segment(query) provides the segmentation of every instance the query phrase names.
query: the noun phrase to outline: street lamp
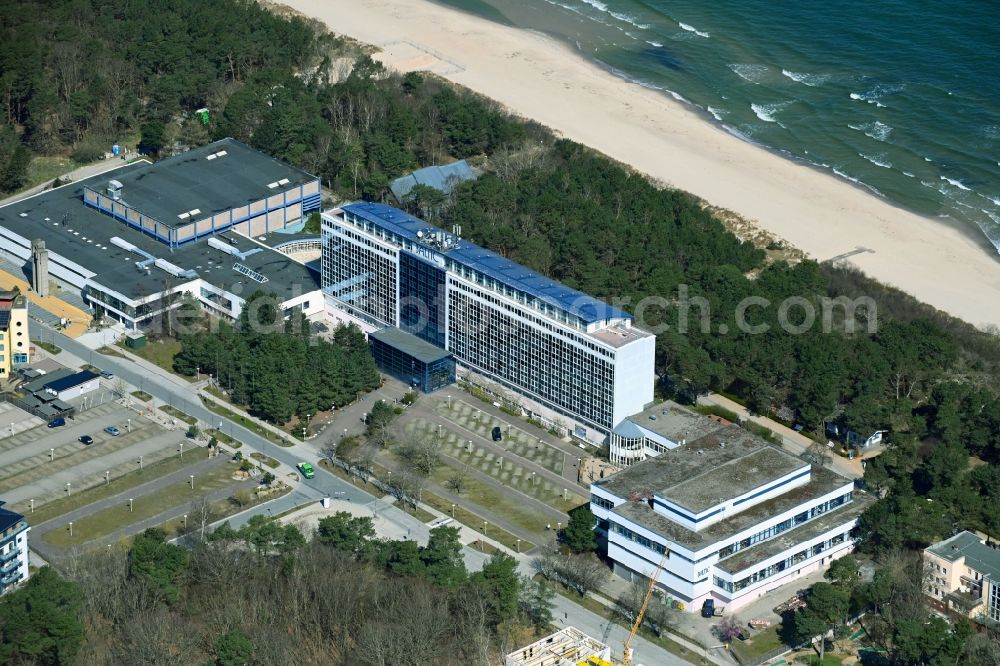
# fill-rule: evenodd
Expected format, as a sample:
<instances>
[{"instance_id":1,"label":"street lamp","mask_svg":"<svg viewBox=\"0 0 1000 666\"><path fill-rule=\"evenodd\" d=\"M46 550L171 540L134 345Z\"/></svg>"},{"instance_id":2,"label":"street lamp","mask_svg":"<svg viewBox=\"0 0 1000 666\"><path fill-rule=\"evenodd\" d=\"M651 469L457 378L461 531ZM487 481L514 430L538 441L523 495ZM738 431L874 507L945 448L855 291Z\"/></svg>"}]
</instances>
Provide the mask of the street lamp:
<instances>
[{"instance_id":1,"label":"street lamp","mask_svg":"<svg viewBox=\"0 0 1000 666\"><path fill-rule=\"evenodd\" d=\"M520 544L521 540L522 539L518 538L516 540L516 551L519 555L520 551Z\"/></svg>"},{"instance_id":2,"label":"street lamp","mask_svg":"<svg viewBox=\"0 0 1000 666\"><path fill-rule=\"evenodd\" d=\"M30 505L30 509L31 513L33 513L34 505L34 499L30 499L29 501Z\"/></svg>"},{"instance_id":3,"label":"street lamp","mask_svg":"<svg viewBox=\"0 0 1000 666\"><path fill-rule=\"evenodd\" d=\"M129 417L127 420L127 429L130 434L131 431L131 420Z\"/></svg>"},{"instance_id":4,"label":"street lamp","mask_svg":"<svg viewBox=\"0 0 1000 666\"><path fill-rule=\"evenodd\" d=\"M487 530L488 522L484 520L483 523L484 527L483 528L484 537L486 536L487 532Z\"/></svg>"},{"instance_id":5,"label":"street lamp","mask_svg":"<svg viewBox=\"0 0 1000 666\"><path fill-rule=\"evenodd\" d=\"M66 482L66 487L68 497L70 494L71 496L71 484L70 482Z\"/></svg>"},{"instance_id":6,"label":"street lamp","mask_svg":"<svg viewBox=\"0 0 1000 666\"><path fill-rule=\"evenodd\" d=\"M500 469L501 473L503 470L503 457L498 458L498 462Z\"/></svg>"},{"instance_id":7,"label":"street lamp","mask_svg":"<svg viewBox=\"0 0 1000 666\"><path fill-rule=\"evenodd\" d=\"M188 514L183 514L183 526L185 530L187 527L187 522Z\"/></svg>"},{"instance_id":8,"label":"street lamp","mask_svg":"<svg viewBox=\"0 0 1000 666\"><path fill-rule=\"evenodd\" d=\"M200 381L200 366L196 366L196 369L197 381Z\"/></svg>"},{"instance_id":9,"label":"street lamp","mask_svg":"<svg viewBox=\"0 0 1000 666\"><path fill-rule=\"evenodd\" d=\"M143 467L143 457L144 456L140 455L138 461L139 467L141 471Z\"/></svg>"},{"instance_id":10,"label":"street lamp","mask_svg":"<svg viewBox=\"0 0 1000 666\"><path fill-rule=\"evenodd\" d=\"M535 485L535 480L536 472L534 471L532 471L532 487L536 486Z\"/></svg>"},{"instance_id":11,"label":"street lamp","mask_svg":"<svg viewBox=\"0 0 1000 666\"><path fill-rule=\"evenodd\" d=\"M190 475L189 475L192 492L194 489L194 475L192 474Z\"/></svg>"},{"instance_id":12,"label":"street lamp","mask_svg":"<svg viewBox=\"0 0 1000 666\"><path fill-rule=\"evenodd\" d=\"M346 428L344 428L344 438L346 439L348 435L348 429Z\"/></svg>"},{"instance_id":13,"label":"street lamp","mask_svg":"<svg viewBox=\"0 0 1000 666\"><path fill-rule=\"evenodd\" d=\"M106 470L104 475L105 477L106 485L109 485L109 477L110 473L109 470Z\"/></svg>"},{"instance_id":14,"label":"street lamp","mask_svg":"<svg viewBox=\"0 0 1000 666\"><path fill-rule=\"evenodd\" d=\"M449 410L451 409L452 405L452 398L449 394L447 397Z\"/></svg>"},{"instance_id":15,"label":"street lamp","mask_svg":"<svg viewBox=\"0 0 1000 666\"><path fill-rule=\"evenodd\" d=\"M452 503L451 506L451 514L453 520L455 517L455 503Z\"/></svg>"},{"instance_id":16,"label":"street lamp","mask_svg":"<svg viewBox=\"0 0 1000 666\"><path fill-rule=\"evenodd\" d=\"M69 533L70 537L73 537L73 522L71 521L70 520L68 524L69 526Z\"/></svg>"},{"instance_id":17,"label":"street lamp","mask_svg":"<svg viewBox=\"0 0 1000 666\"><path fill-rule=\"evenodd\" d=\"M133 512L133 498L129 498L128 500L129 504L130 513Z\"/></svg>"},{"instance_id":18,"label":"street lamp","mask_svg":"<svg viewBox=\"0 0 1000 666\"><path fill-rule=\"evenodd\" d=\"M471 455L472 451L472 440L468 440L468 451Z\"/></svg>"},{"instance_id":19,"label":"street lamp","mask_svg":"<svg viewBox=\"0 0 1000 666\"><path fill-rule=\"evenodd\" d=\"M54 448L50 448L50 462L54 461Z\"/></svg>"},{"instance_id":20,"label":"street lamp","mask_svg":"<svg viewBox=\"0 0 1000 666\"><path fill-rule=\"evenodd\" d=\"M182 460L183 456L183 451L184 441L182 440L179 445L180 457Z\"/></svg>"}]
</instances>

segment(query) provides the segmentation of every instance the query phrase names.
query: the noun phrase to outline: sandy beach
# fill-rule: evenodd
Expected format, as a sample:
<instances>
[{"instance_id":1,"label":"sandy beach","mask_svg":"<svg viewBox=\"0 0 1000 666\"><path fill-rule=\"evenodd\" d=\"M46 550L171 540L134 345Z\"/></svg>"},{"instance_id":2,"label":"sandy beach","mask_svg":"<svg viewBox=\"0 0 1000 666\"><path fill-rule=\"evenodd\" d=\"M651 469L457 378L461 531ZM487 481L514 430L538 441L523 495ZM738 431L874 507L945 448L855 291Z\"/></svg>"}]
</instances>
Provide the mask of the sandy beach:
<instances>
[{"instance_id":1,"label":"sandy beach","mask_svg":"<svg viewBox=\"0 0 1000 666\"><path fill-rule=\"evenodd\" d=\"M697 195L713 205L729 209L821 261L848 254L847 261L878 280L897 287L938 308L977 325L1000 324L1000 261L972 232L904 211L850 184L737 139L665 95L619 79L547 36L500 25L423 0L284 0L289 7L325 22L333 31L379 47L382 62L404 71L416 69L433 72L499 101L518 114L549 126L565 137L586 144L665 183Z\"/></svg>"}]
</instances>

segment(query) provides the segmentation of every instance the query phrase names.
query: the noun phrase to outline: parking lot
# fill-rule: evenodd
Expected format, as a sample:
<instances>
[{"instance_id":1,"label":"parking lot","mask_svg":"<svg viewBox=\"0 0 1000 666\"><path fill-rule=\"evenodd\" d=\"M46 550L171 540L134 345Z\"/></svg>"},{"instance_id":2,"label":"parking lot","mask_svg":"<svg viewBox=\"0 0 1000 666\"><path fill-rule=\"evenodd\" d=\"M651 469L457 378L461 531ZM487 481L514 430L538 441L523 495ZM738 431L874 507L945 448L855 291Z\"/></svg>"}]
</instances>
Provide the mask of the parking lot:
<instances>
[{"instance_id":1,"label":"parking lot","mask_svg":"<svg viewBox=\"0 0 1000 666\"><path fill-rule=\"evenodd\" d=\"M19 411L21 416L28 416L39 423L27 429L19 430L16 421L13 435L0 440L0 494L13 510L29 514L31 498L37 507L47 502L104 482L106 471L111 479L139 468L140 455L145 466L177 453L185 434L180 429L169 430L117 402L103 402L82 410L82 398L78 406L79 412L63 426L50 429L43 421ZM117 437L104 431L107 426L115 426L121 431ZM85 435L94 439L89 446L78 441ZM88 396L87 405L96 400Z\"/></svg>"}]
</instances>

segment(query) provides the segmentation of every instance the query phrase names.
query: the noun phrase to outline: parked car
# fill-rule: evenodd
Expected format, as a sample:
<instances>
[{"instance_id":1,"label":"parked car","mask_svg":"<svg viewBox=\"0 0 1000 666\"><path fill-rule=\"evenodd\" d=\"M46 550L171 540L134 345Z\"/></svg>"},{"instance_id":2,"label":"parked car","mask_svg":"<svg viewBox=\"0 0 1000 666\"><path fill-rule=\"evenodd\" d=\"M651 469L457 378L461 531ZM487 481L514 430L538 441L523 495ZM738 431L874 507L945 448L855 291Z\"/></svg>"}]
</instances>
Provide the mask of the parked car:
<instances>
[{"instance_id":1,"label":"parked car","mask_svg":"<svg viewBox=\"0 0 1000 666\"><path fill-rule=\"evenodd\" d=\"M494 426L491 433L493 441L498 442L502 440L502 432L500 426Z\"/></svg>"},{"instance_id":2,"label":"parked car","mask_svg":"<svg viewBox=\"0 0 1000 666\"><path fill-rule=\"evenodd\" d=\"M315 472L314 468L310 463L302 462L297 465L303 476L307 479L311 479L315 477Z\"/></svg>"},{"instance_id":3,"label":"parked car","mask_svg":"<svg viewBox=\"0 0 1000 666\"><path fill-rule=\"evenodd\" d=\"M77 440L85 445L89 445L93 443L94 441L92 437L88 435L84 435L80 437Z\"/></svg>"},{"instance_id":4,"label":"parked car","mask_svg":"<svg viewBox=\"0 0 1000 666\"><path fill-rule=\"evenodd\" d=\"M100 376L106 380L110 380L114 378L114 374L112 372L104 370L106 371L100 371Z\"/></svg>"},{"instance_id":5,"label":"parked car","mask_svg":"<svg viewBox=\"0 0 1000 666\"><path fill-rule=\"evenodd\" d=\"M61 417L58 417L50 421L47 425L50 428L52 428L64 426L66 423L65 418Z\"/></svg>"},{"instance_id":6,"label":"parked car","mask_svg":"<svg viewBox=\"0 0 1000 666\"><path fill-rule=\"evenodd\" d=\"M116 426L109 426L103 429L105 432L113 436L117 436L121 434L120 429Z\"/></svg>"},{"instance_id":7,"label":"parked car","mask_svg":"<svg viewBox=\"0 0 1000 666\"><path fill-rule=\"evenodd\" d=\"M715 603L713 599L706 599L703 603L701 610L701 616L705 618L710 618L714 616L715 607Z\"/></svg>"}]
</instances>

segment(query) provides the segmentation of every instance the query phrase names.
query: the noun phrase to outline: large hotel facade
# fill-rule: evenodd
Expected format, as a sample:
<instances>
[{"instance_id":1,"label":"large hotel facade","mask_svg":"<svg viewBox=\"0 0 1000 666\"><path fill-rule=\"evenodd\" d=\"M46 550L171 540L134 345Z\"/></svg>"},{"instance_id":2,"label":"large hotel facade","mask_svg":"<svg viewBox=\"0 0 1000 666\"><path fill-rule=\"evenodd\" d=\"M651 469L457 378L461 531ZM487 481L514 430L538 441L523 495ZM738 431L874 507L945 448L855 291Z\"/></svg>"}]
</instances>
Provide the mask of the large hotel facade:
<instances>
[{"instance_id":1,"label":"large hotel facade","mask_svg":"<svg viewBox=\"0 0 1000 666\"><path fill-rule=\"evenodd\" d=\"M397 327L452 353L461 367L526 399L528 411L567 422L576 437L602 442L626 416L642 410L653 398L655 336L633 327L631 315L387 205L357 202L323 214L322 286L334 308L371 328Z\"/></svg>"}]
</instances>

